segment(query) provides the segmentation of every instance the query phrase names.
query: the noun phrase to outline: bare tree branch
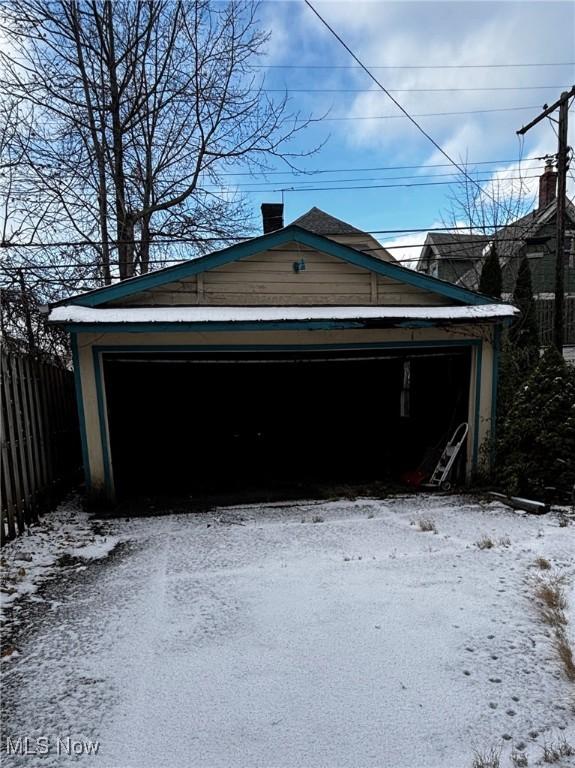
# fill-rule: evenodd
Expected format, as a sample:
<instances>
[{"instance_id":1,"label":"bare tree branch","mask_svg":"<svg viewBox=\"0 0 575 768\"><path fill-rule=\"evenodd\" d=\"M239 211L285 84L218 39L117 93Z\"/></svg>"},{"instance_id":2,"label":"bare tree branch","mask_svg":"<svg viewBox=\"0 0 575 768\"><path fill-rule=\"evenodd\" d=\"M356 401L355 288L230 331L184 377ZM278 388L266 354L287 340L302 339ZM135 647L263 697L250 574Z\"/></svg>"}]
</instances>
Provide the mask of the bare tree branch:
<instances>
[{"instance_id":1,"label":"bare tree branch","mask_svg":"<svg viewBox=\"0 0 575 768\"><path fill-rule=\"evenodd\" d=\"M2 152L1 164L16 164L23 188L34 189L41 208L23 211L12 221L35 220L30 230L15 225L9 233L13 242L22 243L25 231L49 245L72 236L88 244L84 254L74 253L80 265L98 260L98 280L106 283L149 270L151 245L159 232L180 238L200 233L228 239L245 232L250 216L240 195L226 188L223 173L231 168L262 169L278 158L292 168L294 159L303 155L290 149L293 141L312 121L289 113L287 95L274 101L263 92L260 73L254 66L270 36L258 24L256 4L250 2L214 3L204 0L137 0L127 3L104 0L5 0L0 9L0 31L8 43L0 54L0 96L24 106L36 121L27 141L20 137L22 153L19 157ZM215 185L223 190L217 195L211 188Z\"/></svg>"}]
</instances>

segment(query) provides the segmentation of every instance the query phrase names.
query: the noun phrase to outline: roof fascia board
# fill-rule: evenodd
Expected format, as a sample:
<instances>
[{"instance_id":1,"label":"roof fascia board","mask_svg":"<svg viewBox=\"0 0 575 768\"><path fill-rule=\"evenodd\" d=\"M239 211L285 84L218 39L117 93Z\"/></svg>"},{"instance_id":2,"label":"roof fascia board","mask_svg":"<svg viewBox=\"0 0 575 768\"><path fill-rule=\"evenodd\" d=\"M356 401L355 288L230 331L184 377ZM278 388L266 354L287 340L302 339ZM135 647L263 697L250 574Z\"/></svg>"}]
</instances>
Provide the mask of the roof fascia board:
<instances>
[{"instance_id":1,"label":"roof fascia board","mask_svg":"<svg viewBox=\"0 0 575 768\"><path fill-rule=\"evenodd\" d=\"M71 304L93 307L137 293L218 267L227 263L249 257L265 250L291 242L296 242L324 252L354 265L393 279L468 305L479 305L493 302L492 298L483 296L464 288L399 265L381 260L294 225L290 225L284 229L237 244L185 263L103 288L59 302L53 305Z\"/></svg>"},{"instance_id":2,"label":"roof fascia board","mask_svg":"<svg viewBox=\"0 0 575 768\"><path fill-rule=\"evenodd\" d=\"M505 324L514 318L486 317L484 318L458 318L429 320L425 319L363 319L256 321L167 322L113 323L63 323L62 328L73 333L123 333L128 334L151 333L231 332L236 331L271 331L301 330L312 331L366 329L374 330L396 328L408 329L452 327L460 325L480 325L487 326Z\"/></svg>"},{"instance_id":3,"label":"roof fascia board","mask_svg":"<svg viewBox=\"0 0 575 768\"><path fill-rule=\"evenodd\" d=\"M437 244L433 241L431 244L431 249L433 254L436 259L441 259L445 258L441 252L438 248Z\"/></svg>"},{"instance_id":4,"label":"roof fascia board","mask_svg":"<svg viewBox=\"0 0 575 768\"><path fill-rule=\"evenodd\" d=\"M534 222L533 221L533 226L535 229L544 224L548 222L551 217L557 212L557 203L556 198L548 209L543 214L540 218L536 218ZM574 208L567 205L565 207L565 215L572 221L575 212ZM569 200L566 200L566 204L570 202Z\"/></svg>"}]
</instances>

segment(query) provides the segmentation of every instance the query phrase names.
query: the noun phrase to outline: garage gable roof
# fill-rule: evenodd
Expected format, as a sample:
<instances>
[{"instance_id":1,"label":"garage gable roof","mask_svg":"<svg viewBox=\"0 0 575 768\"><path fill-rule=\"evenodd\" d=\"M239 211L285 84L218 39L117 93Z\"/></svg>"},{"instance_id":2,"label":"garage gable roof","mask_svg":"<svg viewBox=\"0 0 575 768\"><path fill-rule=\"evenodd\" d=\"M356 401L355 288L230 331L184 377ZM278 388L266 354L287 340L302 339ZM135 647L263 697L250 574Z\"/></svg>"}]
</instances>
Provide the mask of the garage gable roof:
<instances>
[{"instance_id":1,"label":"garage gable roof","mask_svg":"<svg viewBox=\"0 0 575 768\"><path fill-rule=\"evenodd\" d=\"M248 257L277 246L292 242L302 244L388 278L438 294L457 302L468 305L494 304L494 299L465 288L371 256L295 225L290 225L272 233L254 238L192 260L84 293L57 302L49 306L72 305L95 307L145 291L152 288L186 278L222 265Z\"/></svg>"}]
</instances>

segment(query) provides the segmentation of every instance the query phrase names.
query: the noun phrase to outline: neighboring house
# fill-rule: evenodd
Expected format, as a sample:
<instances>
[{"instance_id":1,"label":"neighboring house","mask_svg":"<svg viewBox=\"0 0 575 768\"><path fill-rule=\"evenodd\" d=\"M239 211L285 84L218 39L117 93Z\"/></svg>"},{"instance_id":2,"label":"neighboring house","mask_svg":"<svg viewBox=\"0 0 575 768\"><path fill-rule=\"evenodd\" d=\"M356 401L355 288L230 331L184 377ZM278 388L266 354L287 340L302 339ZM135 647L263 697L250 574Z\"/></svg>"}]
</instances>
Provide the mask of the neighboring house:
<instances>
[{"instance_id":1,"label":"neighboring house","mask_svg":"<svg viewBox=\"0 0 575 768\"><path fill-rule=\"evenodd\" d=\"M548 163L540 179L538 207L534 211L499 229L492 235L453 233L428 233L417 267L418 271L438 277L477 291L484 257L494 242L497 248L502 269L504 298L509 300L513 293L519 264L524 254L529 257L534 295L537 300L543 342L549 341L552 325L552 306L555 287L555 247L557 202L556 197L556 173ZM566 316L566 336L569 343L575 343L575 207L568 199L566 203L565 272Z\"/></svg>"},{"instance_id":2,"label":"neighboring house","mask_svg":"<svg viewBox=\"0 0 575 768\"><path fill-rule=\"evenodd\" d=\"M263 206L265 234L196 259L75 296L50 306L49 320L71 332L87 486L93 497L113 501L122 495L153 490L163 492L224 490L315 481L338 483L384 479L414 468L461 422L469 422L469 435L463 457L467 478L478 464L482 446L493 428L500 328L514 316L514 308L471 291L400 266L368 235L315 209L284 228L281 208Z\"/></svg>"},{"instance_id":3,"label":"neighboring house","mask_svg":"<svg viewBox=\"0 0 575 768\"><path fill-rule=\"evenodd\" d=\"M317 207L313 207L305 214L294 220L292 224L315 233L329 238L341 244L346 245L375 257L388 261L395 261L394 257L371 235L356 228L326 213ZM271 204L264 204L261 209L265 211L266 206Z\"/></svg>"},{"instance_id":4,"label":"neighboring house","mask_svg":"<svg viewBox=\"0 0 575 768\"><path fill-rule=\"evenodd\" d=\"M451 282L456 283L476 265L480 263L487 238L481 235L461 233L460 232L448 233L430 232L426 237L416 269L421 272Z\"/></svg>"}]
</instances>

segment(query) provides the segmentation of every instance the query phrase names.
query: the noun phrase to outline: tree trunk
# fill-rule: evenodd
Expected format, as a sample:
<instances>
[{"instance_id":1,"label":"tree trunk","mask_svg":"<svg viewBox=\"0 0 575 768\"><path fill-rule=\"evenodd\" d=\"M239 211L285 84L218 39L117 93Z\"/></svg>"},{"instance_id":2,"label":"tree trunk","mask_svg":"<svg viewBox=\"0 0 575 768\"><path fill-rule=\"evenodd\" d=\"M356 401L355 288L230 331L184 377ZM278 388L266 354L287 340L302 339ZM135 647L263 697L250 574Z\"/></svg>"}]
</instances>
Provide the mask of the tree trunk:
<instances>
[{"instance_id":1,"label":"tree trunk","mask_svg":"<svg viewBox=\"0 0 575 768\"><path fill-rule=\"evenodd\" d=\"M141 273L147 273L149 270L150 248L150 215L144 215L141 220L141 235L140 258L140 269Z\"/></svg>"},{"instance_id":2,"label":"tree trunk","mask_svg":"<svg viewBox=\"0 0 575 768\"><path fill-rule=\"evenodd\" d=\"M110 90L110 108L112 123L112 171L115 194L115 206L119 270L121 280L131 277L134 272L133 256L134 250L133 233L133 218L129 215L126 205L126 189L124 163L124 152L120 97L118 81L117 63L115 53L115 34L112 2L107 0L105 7L105 23L108 40L107 53Z\"/></svg>"}]
</instances>

